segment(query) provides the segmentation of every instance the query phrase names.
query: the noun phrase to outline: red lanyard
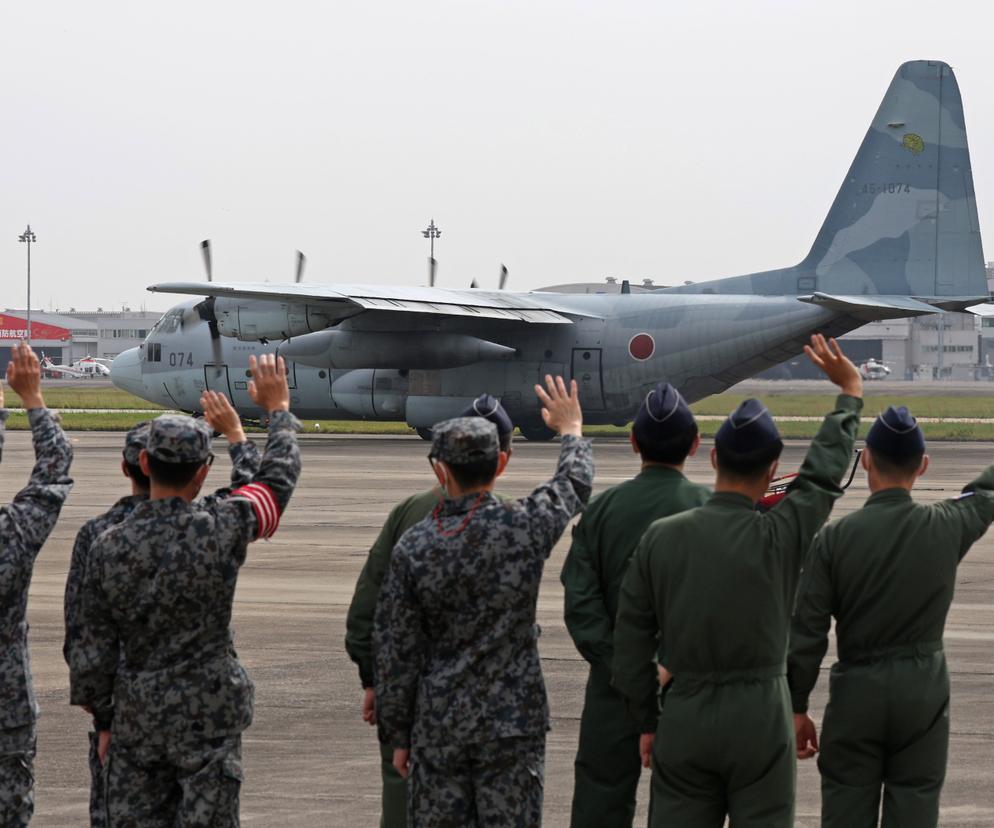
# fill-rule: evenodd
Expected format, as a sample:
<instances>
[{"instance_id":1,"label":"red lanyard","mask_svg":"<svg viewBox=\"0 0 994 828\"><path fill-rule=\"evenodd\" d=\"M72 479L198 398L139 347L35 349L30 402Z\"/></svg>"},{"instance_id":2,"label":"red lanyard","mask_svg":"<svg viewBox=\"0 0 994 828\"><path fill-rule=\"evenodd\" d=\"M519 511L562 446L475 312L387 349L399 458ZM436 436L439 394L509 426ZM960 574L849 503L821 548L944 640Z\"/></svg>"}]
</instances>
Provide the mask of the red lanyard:
<instances>
[{"instance_id":1,"label":"red lanyard","mask_svg":"<svg viewBox=\"0 0 994 828\"><path fill-rule=\"evenodd\" d=\"M454 530L448 531L443 528L441 516L441 511L444 504L444 500L439 501L433 511L434 516L439 534L443 537L453 537L461 533L467 526L484 499L484 493L482 492L477 495L475 504L459 526Z\"/></svg>"}]
</instances>

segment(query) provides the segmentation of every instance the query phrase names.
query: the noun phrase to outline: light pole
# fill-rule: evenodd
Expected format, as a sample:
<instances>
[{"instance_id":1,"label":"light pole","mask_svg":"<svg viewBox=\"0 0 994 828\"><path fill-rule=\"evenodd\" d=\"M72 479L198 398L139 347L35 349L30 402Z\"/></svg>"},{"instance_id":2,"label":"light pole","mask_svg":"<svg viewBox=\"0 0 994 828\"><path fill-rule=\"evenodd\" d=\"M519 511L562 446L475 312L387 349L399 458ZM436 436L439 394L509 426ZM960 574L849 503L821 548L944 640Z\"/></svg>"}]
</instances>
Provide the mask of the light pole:
<instances>
[{"instance_id":1,"label":"light pole","mask_svg":"<svg viewBox=\"0 0 994 828\"><path fill-rule=\"evenodd\" d=\"M27 243L27 343L30 348L31 342L31 258L30 256L31 244L36 241L36 236L29 224L26 229L18 238L19 242Z\"/></svg>"},{"instance_id":2,"label":"light pole","mask_svg":"<svg viewBox=\"0 0 994 828\"><path fill-rule=\"evenodd\" d=\"M434 244L434 240L440 237L441 232L436 226L432 218L429 226L422 232L423 236L430 240L429 273L429 286L433 287L435 282L436 263L433 252Z\"/></svg>"}]
</instances>

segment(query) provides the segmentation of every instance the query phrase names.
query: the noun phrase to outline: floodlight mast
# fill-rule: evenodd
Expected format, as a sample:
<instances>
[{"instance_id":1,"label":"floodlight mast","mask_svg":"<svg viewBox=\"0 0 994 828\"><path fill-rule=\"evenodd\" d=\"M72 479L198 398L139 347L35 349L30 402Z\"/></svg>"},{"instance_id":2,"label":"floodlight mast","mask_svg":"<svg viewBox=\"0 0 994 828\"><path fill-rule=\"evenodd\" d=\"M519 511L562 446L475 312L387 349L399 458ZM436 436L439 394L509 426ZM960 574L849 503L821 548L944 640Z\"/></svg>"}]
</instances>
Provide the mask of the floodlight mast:
<instances>
[{"instance_id":1,"label":"floodlight mast","mask_svg":"<svg viewBox=\"0 0 994 828\"><path fill-rule=\"evenodd\" d=\"M434 240L440 236L441 232L434 223L433 217L430 223L425 230L421 231L423 236L430 241L430 253L428 262L429 270L429 286L434 288L437 263L433 254L434 244Z\"/></svg>"},{"instance_id":2,"label":"floodlight mast","mask_svg":"<svg viewBox=\"0 0 994 828\"><path fill-rule=\"evenodd\" d=\"M36 236L31 229L30 224L28 224L25 231L18 238L19 242L27 244L27 311L26 315L27 333L27 343L30 348L32 335L31 318L31 244L37 241Z\"/></svg>"}]
</instances>

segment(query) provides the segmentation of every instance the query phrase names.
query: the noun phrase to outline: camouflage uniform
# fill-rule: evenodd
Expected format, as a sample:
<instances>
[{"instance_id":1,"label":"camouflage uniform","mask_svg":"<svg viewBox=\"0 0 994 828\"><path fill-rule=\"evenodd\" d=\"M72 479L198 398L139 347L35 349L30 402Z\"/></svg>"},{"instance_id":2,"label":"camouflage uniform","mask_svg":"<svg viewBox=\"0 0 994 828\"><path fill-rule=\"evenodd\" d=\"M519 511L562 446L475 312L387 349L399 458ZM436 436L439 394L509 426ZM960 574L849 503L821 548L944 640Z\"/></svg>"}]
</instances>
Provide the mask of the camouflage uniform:
<instances>
[{"instance_id":1,"label":"camouflage uniform","mask_svg":"<svg viewBox=\"0 0 994 828\"><path fill-rule=\"evenodd\" d=\"M538 656L535 606L544 563L565 528L589 497L594 470L590 442L566 435L554 478L523 499L502 502L491 492L445 499L428 518L412 527L397 543L377 606L374 636L378 722L383 743L412 750L408 792L408 824L413 826L538 825L541 817L545 733L549 727L548 704ZM432 455L457 465L466 463L470 449L486 444L496 453L496 429L479 418L460 418L435 426Z\"/></svg>"},{"instance_id":2,"label":"camouflage uniform","mask_svg":"<svg viewBox=\"0 0 994 828\"><path fill-rule=\"evenodd\" d=\"M65 636L63 651L68 665L72 643L80 639L81 621L80 593L92 546L104 532L127 519L138 505L148 500L148 494L127 495L119 500L106 512L86 522L76 535L66 585L64 602ZM250 483L260 464L260 455L254 443L247 441L229 445L229 453L232 463L231 488L225 488L206 498L200 499L202 504L227 496L233 488ZM104 799L105 779L97 748L97 732L89 733L89 756L88 761L91 777L90 806L90 828L103 828L106 824L106 805ZM141 451L146 445L150 423L144 422L130 429L125 439L124 462L137 467ZM86 704L79 697L79 692L70 682L70 703L74 705Z\"/></svg>"},{"instance_id":3,"label":"camouflage uniform","mask_svg":"<svg viewBox=\"0 0 994 828\"><path fill-rule=\"evenodd\" d=\"M112 729L112 747L105 770L108 825L158 826L237 826L241 777L241 733L252 721L253 686L236 655L229 624L239 568L245 560L249 542L273 535L299 477L300 463L295 433L299 423L290 413L275 412L270 419L268 445L254 480L225 497L190 503L180 498L152 499L136 506L127 521L107 530L92 547L82 586L79 637L68 647L74 698L93 709L96 729ZM147 451L165 462L203 462L209 454L210 434L202 424L189 418L167 415L153 422Z\"/></svg>"},{"instance_id":4,"label":"camouflage uniform","mask_svg":"<svg viewBox=\"0 0 994 828\"><path fill-rule=\"evenodd\" d=\"M51 412L46 409L32 409L27 413L32 430L36 461L28 485L18 493L11 504L0 509L0 634L4 643L0 656L0 823L6 828L28 825L33 812L34 796L33 762L35 751L35 723L39 709L33 691L27 643L26 607L34 560L54 526L73 481L67 476L72 458L71 445ZM9 412L0 409L0 455L2 451L4 427Z\"/></svg>"}]
</instances>

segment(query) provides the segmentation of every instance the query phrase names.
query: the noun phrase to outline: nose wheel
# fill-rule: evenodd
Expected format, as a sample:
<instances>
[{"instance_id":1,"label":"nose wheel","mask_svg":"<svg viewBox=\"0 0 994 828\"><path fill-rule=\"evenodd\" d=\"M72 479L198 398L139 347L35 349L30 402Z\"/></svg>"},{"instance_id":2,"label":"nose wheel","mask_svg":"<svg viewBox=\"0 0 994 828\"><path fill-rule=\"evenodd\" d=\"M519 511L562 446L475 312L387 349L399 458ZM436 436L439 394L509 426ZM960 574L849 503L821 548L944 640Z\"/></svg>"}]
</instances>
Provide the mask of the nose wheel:
<instances>
[{"instance_id":1,"label":"nose wheel","mask_svg":"<svg viewBox=\"0 0 994 828\"><path fill-rule=\"evenodd\" d=\"M522 435L527 441L546 442L551 440L556 436L556 432L543 425L535 425L519 426Z\"/></svg>"}]
</instances>

